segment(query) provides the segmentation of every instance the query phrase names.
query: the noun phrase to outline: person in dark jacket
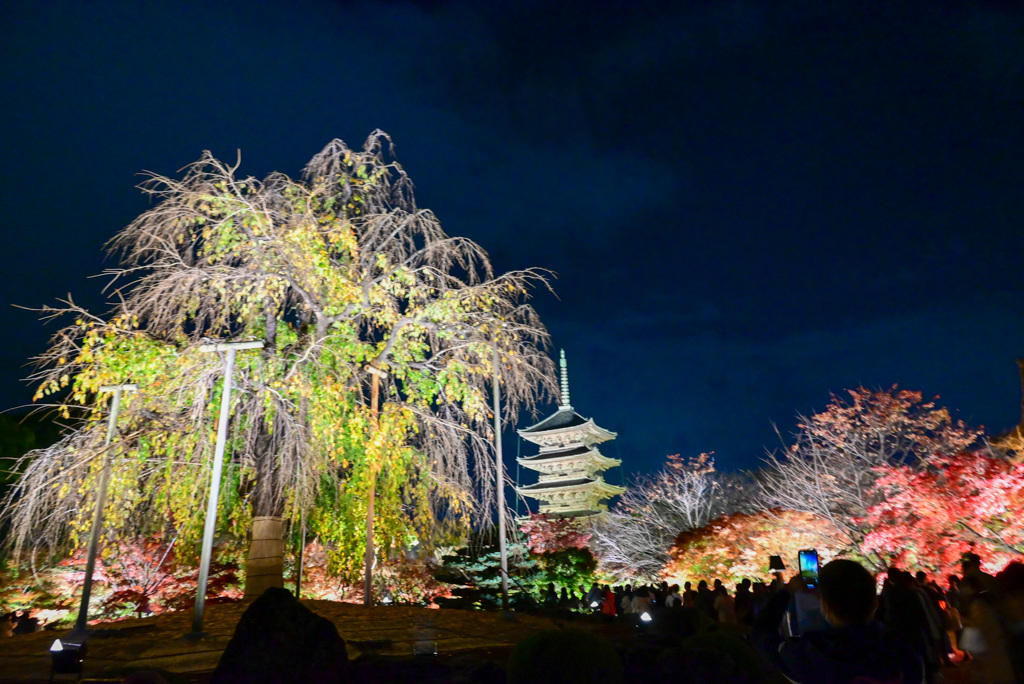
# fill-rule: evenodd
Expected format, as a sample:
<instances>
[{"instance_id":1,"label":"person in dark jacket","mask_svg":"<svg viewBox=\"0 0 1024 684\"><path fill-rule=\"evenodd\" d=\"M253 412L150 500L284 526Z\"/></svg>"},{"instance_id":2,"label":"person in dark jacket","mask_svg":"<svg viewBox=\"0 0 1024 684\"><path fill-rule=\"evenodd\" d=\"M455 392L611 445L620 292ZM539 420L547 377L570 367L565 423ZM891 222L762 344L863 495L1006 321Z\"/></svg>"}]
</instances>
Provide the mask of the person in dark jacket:
<instances>
[{"instance_id":1,"label":"person in dark jacket","mask_svg":"<svg viewBox=\"0 0 1024 684\"><path fill-rule=\"evenodd\" d=\"M796 637L783 638L779 633L779 625L794 594L805 589L799 575L794 576L786 586L786 590L772 594L755 623L751 637L756 647L783 672L788 679L798 684L921 684L925 677L923 663L915 652L882 632L881 626L871 620L878 605L874 578L863 566L852 560L841 559L832 561L821 568L819 582L821 609L830 627L819 631L812 631Z\"/></svg>"},{"instance_id":2,"label":"person in dark jacket","mask_svg":"<svg viewBox=\"0 0 1024 684\"><path fill-rule=\"evenodd\" d=\"M713 621L717 620L717 614L714 608L714 603L715 595L709 588L706 580L701 580L698 585L696 600L696 607L700 613L706 616Z\"/></svg>"},{"instance_id":3,"label":"person in dark jacket","mask_svg":"<svg viewBox=\"0 0 1024 684\"><path fill-rule=\"evenodd\" d=\"M940 667L940 650L941 623L928 597L909 572L891 567L887 572L887 578L882 591L882 604L878 614L886 632L892 639L902 642L915 650L921 657L926 669L926 678L929 683L935 681Z\"/></svg>"}]
</instances>

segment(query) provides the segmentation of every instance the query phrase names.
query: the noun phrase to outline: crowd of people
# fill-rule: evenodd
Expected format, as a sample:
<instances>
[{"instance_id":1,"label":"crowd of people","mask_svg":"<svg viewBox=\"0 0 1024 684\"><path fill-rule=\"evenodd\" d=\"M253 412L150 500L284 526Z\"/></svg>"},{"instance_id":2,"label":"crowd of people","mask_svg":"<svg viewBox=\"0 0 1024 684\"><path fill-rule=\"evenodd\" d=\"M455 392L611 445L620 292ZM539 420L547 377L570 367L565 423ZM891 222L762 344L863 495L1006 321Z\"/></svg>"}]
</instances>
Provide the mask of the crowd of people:
<instances>
[{"instance_id":1,"label":"crowd of people","mask_svg":"<svg viewBox=\"0 0 1024 684\"><path fill-rule=\"evenodd\" d=\"M540 599L545 608L589 612L610 620L626 621L653 632L668 626L674 640L710 630L743 640L791 681L805 684L870 683L905 684L936 684L944 667L968 665L975 680L987 684L1024 684L1024 563L1012 562L996 575L986 574L976 553L963 556L960 574L937 578L892 567L878 578L853 559L837 559L823 565L813 588L797 573L787 581L780 571L770 583L742 581L730 589L720 580L660 584L579 587L576 595L548 584ZM24 611L6 615L0 621L3 636L39 631L39 621Z\"/></svg>"},{"instance_id":2,"label":"crowd of people","mask_svg":"<svg viewBox=\"0 0 1024 684\"><path fill-rule=\"evenodd\" d=\"M835 560L822 567L817 586L809 589L798 574L786 582L780 571L770 583L742 581L730 590L720 581L673 584L580 587L576 597L550 584L542 597L545 607L577 609L638 623L684 614L691 629L712 627L742 636L795 682L885 681L929 684L936 681L942 668L969 664L976 677L986 684L1024 683L1024 563L1012 563L995 576L985 573L976 554L964 555L960 574L939 579L893 567L878 579L855 560Z\"/></svg>"},{"instance_id":3,"label":"crowd of people","mask_svg":"<svg viewBox=\"0 0 1024 684\"><path fill-rule=\"evenodd\" d=\"M710 587L706 581L700 581L694 590L690 582L686 582L682 588L677 584L669 585L666 581L656 585L629 585L615 586L594 584L588 591L581 585L578 596L570 596L563 587L561 594L557 593L553 585L549 585L543 598L544 607L572 608L599 613L610 616L637 616L653 611L678 608L692 609L716 622L732 624L749 624L756 613L756 609L767 597L771 589L769 585L743 580L731 595L721 580L716 579Z\"/></svg>"}]
</instances>

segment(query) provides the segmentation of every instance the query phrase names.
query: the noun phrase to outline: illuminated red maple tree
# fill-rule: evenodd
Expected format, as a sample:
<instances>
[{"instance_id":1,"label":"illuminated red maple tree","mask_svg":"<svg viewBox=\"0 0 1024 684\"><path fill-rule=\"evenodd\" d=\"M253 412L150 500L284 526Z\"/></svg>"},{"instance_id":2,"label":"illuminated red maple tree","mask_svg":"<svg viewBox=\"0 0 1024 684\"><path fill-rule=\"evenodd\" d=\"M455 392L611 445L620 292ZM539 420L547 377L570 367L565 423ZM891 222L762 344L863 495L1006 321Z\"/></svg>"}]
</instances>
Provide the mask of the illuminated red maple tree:
<instances>
[{"instance_id":1,"label":"illuminated red maple tree","mask_svg":"<svg viewBox=\"0 0 1024 684\"><path fill-rule=\"evenodd\" d=\"M862 520L872 531L866 535L861 548L864 553L876 553L901 566L926 569L946 574L959 571L959 559L964 552L973 551L981 556L986 570L995 571L1024 554L1024 463L1014 463L982 453L960 452L953 456L933 456L923 466L887 465L875 468L878 478L873 488L879 501L870 507Z\"/></svg>"},{"instance_id":2,"label":"illuminated red maple tree","mask_svg":"<svg viewBox=\"0 0 1024 684\"><path fill-rule=\"evenodd\" d=\"M138 538L129 542L113 542L109 544L98 565L94 579L106 587L97 616L101 618L116 618L136 614L159 614L166 611L191 609L194 604L198 578L198 568L178 563L171 552L174 544L166 544L160 534L149 538ZM242 596L238 565L233 558L234 554L228 553L232 558L215 558L211 564L207 587L207 605L239 600ZM84 578L85 554L79 549L71 558L59 563L58 567L64 568L63 580L79 586Z\"/></svg>"},{"instance_id":3,"label":"illuminated red maple tree","mask_svg":"<svg viewBox=\"0 0 1024 684\"><path fill-rule=\"evenodd\" d=\"M938 454L958 453L970 449L980 436L982 431L971 428L933 400L925 400L922 393L893 388L877 391L860 388L846 391L850 398L834 396L825 410L808 417L798 414L799 431L795 436L795 442L785 453L771 453L761 483L769 505L788 510L801 511L829 520L836 531L834 545L856 551L873 528L866 517L868 509L884 499L884 492L874 486L880 469L901 467L918 468ZM866 553L865 560L877 570L885 568L883 560Z\"/></svg>"},{"instance_id":4,"label":"illuminated red maple tree","mask_svg":"<svg viewBox=\"0 0 1024 684\"><path fill-rule=\"evenodd\" d=\"M171 552L174 544L165 543L161 534L152 537L108 543L99 557L93 575L93 600L89 613L90 621L120 619L135 615L158 614L168 611L191 609L195 600L198 571L194 566L177 564ZM16 566L9 562L0 573L0 611L33 609L41 620L58 624L73 620L78 611L86 561L85 549L78 549L69 557L49 567ZM207 604L230 602L242 598L236 549L219 548L211 566L207 586Z\"/></svg>"},{"instance_id":5,"label":"illuminated red maple tree","mask_svg":"<svg viewBox=\"0 0 1024 684\"><path fill-rule=\"evenodd\" d=\"M590 533L586 531L577 519L552 516L541 513L537 513L520 523L520 531L527 536L529 550L535 554L552 553L569 549L583 549L587 547L591 537Z\"/></svg>"}]
</instances>

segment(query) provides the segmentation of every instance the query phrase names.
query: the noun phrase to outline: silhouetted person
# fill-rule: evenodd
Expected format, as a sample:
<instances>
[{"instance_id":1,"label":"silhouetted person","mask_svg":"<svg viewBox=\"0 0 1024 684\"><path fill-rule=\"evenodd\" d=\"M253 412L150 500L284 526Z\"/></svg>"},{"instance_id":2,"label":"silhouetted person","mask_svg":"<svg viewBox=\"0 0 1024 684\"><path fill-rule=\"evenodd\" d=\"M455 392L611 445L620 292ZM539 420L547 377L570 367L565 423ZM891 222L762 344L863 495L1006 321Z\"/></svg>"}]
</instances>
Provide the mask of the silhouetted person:
<instances>
[{"instance_id":1,"label":"silhouetted person","mask_svg":"<svg viewBox=\"0 0 1024 684\"><path fill-rule=\"evenodd\" d=\"M676 609L681 607L683 599L680 593L680 588L678 584L672 584L669 588L665 597L665 608L670 609Z\"/></svg>"},{"instance_id":2,"label":"silhouetted person","mask_svg":"<svg viewBox=\"0 0 1024 684\"><path fill-rule=\"evenodd\" d=\"M1000 605L1000 613L1006 636L1007 648L1013 670L1018 682L1024 681L1024 564L1014 560L995 576Z\"/></svg>"},{"instance_id":3,"label":"silhouetted person","mask_svg":"<svg viewBox=\"0 0 1024 684\"><path fill-rule=\"evenodd\" d=\"M839 558L820 568L819 585L821 609L830 627L819 631L812 631L797 637L782 638L779 634L779 625L794 594L803 589L803 580L796 574L783 590L771 595L755 623L751 639L767 658L777 665L790 680L804 684L851 684L855 682L875 681L893 684L921 684L924 674L923 665L917 654L897 640L889 638L872 619L878 604L874 578L864 567L854 561Z\"/></svg>"},{"instance_id":4,"label":"silhouetted person","mask_svg":"<svg viewBox=\"0 0 1024 684\"><path fill-rule=\"evenodd\" d=\"M605 585L604 590L604 595L601 606L601 610L602 614L613 617L617 614L617 599L616 595L612 590L610 586Z\"/></svg>"},{"instance_id":5,"label":"silhouetted person","mask_svg":"<svg viewBox=\"0 0 1024 684\"><path fill-rule=\"evenodd\" d=\"M633 601L635 593L633 586L626 584L621 598L617 602L618 613L623 615L633 613Z\"/></svg>"},{"instance_id":6,"label":"silhouetted person","mask_svg":"<svg viewBox=\"0 0 1024 684\"><path fill-rule=\"evenodd\" d=\"M652 592L646 586L641 586L635 590L631 604L630 610L625 612L639 616L645 613L650 614L653 604Z\"/></svg>"},{"instance_id":7,"label":"silhouetted person","mask_svg":"<svg viewBox=\"0 0 1024 684\"><path fill-rule=\"evenodd\" d=\"M715 610L717 619L720 624L737 624L737 619L734 600L728 593L724 585L719 582L714 592L715 598L713 605Z\"/></svg>"},{"instance_id":8,"label":"silhouetted person","mask_svg":"<svg viewBox=\"0 0 1024 684\"><path fill-rule=\"evenodd\" d=\"M882 594L883 606L881 618L886 632L896 639L913 647L920 656L926 669L927 681L934 681L938 671L940 662L940 643L939 639L941 626L937 622L937 617L931 604L931 600L919 586L913 575L897 568L889 568Z\"/></svg>"},{"instance_id":9,"label":"silhouetted person","mask_svg":"<svg viewBox=\"0 0 1024 684\"><path fill-rule=\"evenodd\" d=\"M915 575L916 585L928 599L929 612L934 623L932 636L935 643L938 657L943 665L951 665L950 655L952 651L952 642L948 633L949 617L946 610L948 606L945 594L935 581L929 580L926 572L918 571Z\"/></svg>"},{"instance_id":10,"label":"silhouetted person","mask_svg":"<svg viewBox=\"0 0 1024 684\"><path fill-rule=\"evenodd\" d=\"M972 584L978 589L973 593L990 592L995 589L995 577L981 570L981 560L979 555L975 553L965 553L961 558L961 573L964 580L972 579ZM970 602L973 597L965 593L961 597L960 611L962 616L970 614Z\"/></svg>"},{"instance_id":11,"label":"silhouetted person","mask_svg":"<svg viewBox=\"0 0 1024 684\"><path fill-rule=\"evenodd\" d=\"M752 615L750 621L752 623L757 619L770 596L768 585L763 582L758 582L753 584L751 589L752 601L751 611Z\"/></svg>"},{"instance_id":12,"label":"silhouetted person","mask_svg":"<svg viewBox=\"0 0 1024 684\"><path fill-rule=\"evenodd\" d=\"M585 598L586 607L596 612L600 609L601 602L603 598L603 591L598 583L594 583Z\"/></svg>"},{"instance_id":13,"label":"silhouetted person","mask_svg":"<svg viewBox=\"0 0 1024 684\"><path fill-rule=\"evenodd\" d=\"M1014 661L1018 651L1024 648L1024 644L1019 644L1014 648L1013 634L1007 627L1004 598L994 577L990 589L986 587L987 582L976 573L966 573L962 583L962 599L969 608L963 617L965 625L963 643L963 648L972 655L975 662L975 671L981 675L980 680L986 684L1006 684L1016 681L1014 671Z\"/></svg>"},{"instance_id":14,"label":"silhouetted person","mask_svg":"<svg viewBox=\"0 0 1024 684\"><path fill-rule=\"evenodd\" d=\"M687 608L695 608L696 606L697 592L692 589L691 582L688 581L684 583L684 590L682 595L683 601L683 606Z\"/></svg>"},{"instance_id":15,"label":"silhouetted person","mask_svg":"<svg viewBox=\"0 0 1024 684\"><path fill-rule=\"evenodd\" d=\"M736 587L734 602L737 621L741 624L748 625L752 623L753 619L751 581L745 577Z\"/></svg>"},{"instance_id":16,"label":"silhouetted person","mask_svg":"<svg viewBox=\"0 0 1024 684\"><path fill-rule=\"evenodd\" d=\"M706 581L702 580L698 584L696 600L696 607L699 612L707 616L713 620L717 619L717 615L714 608L714 602L715 596L710 590Z\"/></svg>"}]
</instances>

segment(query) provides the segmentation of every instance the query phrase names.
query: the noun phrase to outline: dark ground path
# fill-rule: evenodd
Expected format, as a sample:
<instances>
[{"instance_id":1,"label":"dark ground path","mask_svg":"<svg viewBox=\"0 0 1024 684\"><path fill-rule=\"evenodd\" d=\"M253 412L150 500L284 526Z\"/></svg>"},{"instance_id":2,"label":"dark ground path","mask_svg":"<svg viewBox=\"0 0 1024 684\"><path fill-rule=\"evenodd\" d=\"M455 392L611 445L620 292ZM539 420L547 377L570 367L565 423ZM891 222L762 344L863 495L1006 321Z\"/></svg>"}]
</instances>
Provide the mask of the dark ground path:
<instances>
[{"instance_id":1,"label":"dark ground path","mask_svg":"<svg viewBox=\"0 0 1024 684\"><path fill-rule=\"evenodd\" d=\"M555 628L560 621L535 615L515 614L511 619L495 613L446 609L440 610L401 606L367 608L361 605L304 599L303 604L316 613L332 621L345 641L350 660L388 662L401 669L403 662L420 659L414 652L431 651L436 647L438 663L459 665L461 660L490 661L503 666L513 646L532 631ZM120 629L119 636L90 639L84 677L96 677L111 669L127 667L148 667L186 674L195 682L207 682L248 603L208 605L204 623L205 638L196 642L182 637L191 629L192 612L180 612L142 619L125 620L105 626ZM49 648L55 639L67 636L67 631L46 631L0 640L0 684L47 682L50 675ZM573 626L605 633L617 627L581 619L572 621Z\"/></svg>"},{"instance_id":2,"label":"dark ground path","mask_svg":"<svg viewBox=\"0 0 1024 684\"><path fill-rule=\"evenodd\" d=\"M503 684L505 664L514 645L532 632L567 626L601 633L618 646L633 650L644 647L633 628L619 622L612 623L580 616L568 620L518 613L508 616L487 612L398 606L369 608L353 604L306 600L301 602L316 613L332 621L345 641L355 680L367 684L414 681L426 684L441 682L481 682ZM196 642L183 637L191 629L191 611L107 624L120 630L117 636L91 639L83 677L99 678L107 671L128 667L157 668L184 675L193 684L207 683L248 602L208 606L204 626L207 637ZM50 681L50 659L48 651L55 638L66 637L67 631L47 631L0 640L0 684L32 684ZM945 669L939 684L967 684L972 681L970 666ZM414 655L435 650L438 655ZM56 681L75 681L70 676Z\"/></svg>"}]
</instances>

